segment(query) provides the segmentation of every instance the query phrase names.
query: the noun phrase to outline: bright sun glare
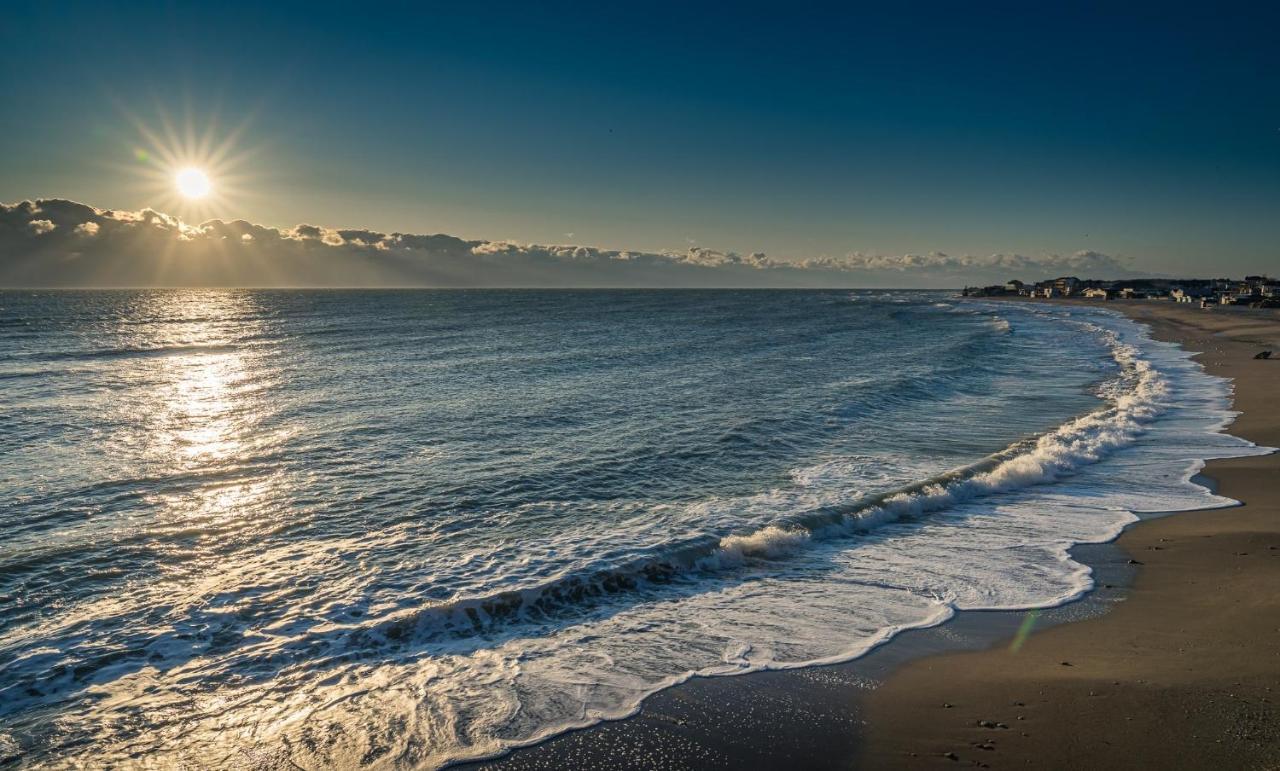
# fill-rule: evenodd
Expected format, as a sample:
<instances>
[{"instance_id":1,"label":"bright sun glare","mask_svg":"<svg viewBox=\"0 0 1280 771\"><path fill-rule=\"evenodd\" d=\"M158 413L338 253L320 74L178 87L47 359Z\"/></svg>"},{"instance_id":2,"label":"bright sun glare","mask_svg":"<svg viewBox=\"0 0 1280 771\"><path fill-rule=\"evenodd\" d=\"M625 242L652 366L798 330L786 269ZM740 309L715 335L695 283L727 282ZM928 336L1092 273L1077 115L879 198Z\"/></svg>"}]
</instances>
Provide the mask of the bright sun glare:
<instances>
[{"instance_id":1,"label":"bright sun glare","mask_svg":"<svg viewBox=\"0 0 1280 771\"><path fill-rule=\"evenodd\" d=\"M175 181L178 191L186 198L201 198L207 195L211 190L211 184L209 178L202 170L192 167L188 167L178 171L175 177Z\"/></svg>"}]
</instances>

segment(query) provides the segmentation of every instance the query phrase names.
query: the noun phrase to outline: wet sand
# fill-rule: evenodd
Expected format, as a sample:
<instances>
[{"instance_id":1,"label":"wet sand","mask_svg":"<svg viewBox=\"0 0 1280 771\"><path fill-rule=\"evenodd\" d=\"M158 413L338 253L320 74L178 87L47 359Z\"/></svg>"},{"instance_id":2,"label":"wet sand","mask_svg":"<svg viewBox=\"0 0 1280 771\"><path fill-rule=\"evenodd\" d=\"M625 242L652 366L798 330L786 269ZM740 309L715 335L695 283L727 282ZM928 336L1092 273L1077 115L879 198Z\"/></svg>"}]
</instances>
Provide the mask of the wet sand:
<instances>
[{"instance_id":1,"label":"wet sand","mask_svg":"<svg viewBox=\"0 0 1280 771\"><path fill-rule=\"evenodd\" d=\"M720 678L696 678L648 698L636 716L575 731L475 767L515 769L605 768L614 769L758 768L815 769L943 767L983 765L998 768L1280 768L1280 548L1280 455L1211 462L1205 471L1223 494L1245 501L1245 507L1174 515L1133 525L1115 544L1076 547L1072 555L1094 568L1098 588L1081 601L1037 615L1035 630L1015 654L1009 645L1028 613L964 612L940 627L905 632L868 655L848 664ZM1280 312L1233 309L1201 310L1169 303L1107 302L1152 326L1155 336L1206 353L1201 359L1212 373L1236 379L1236 408L1245 412L1229 430L1262 445L1280 446L1280 361L1254 361L1252 355L1265 347L1280 352Z\"/></svg>"},{"instance_id":2,"label":"wet sand","mask_svg":"<svg viewBox=\"0 0 1280 771\"><path fill-rule=\"evenodd\" d=\"M1280 768L1280 500L1280 454L1209 462L1204 471L1222 494L1245 502L1243 507L1186 513L1140 523L1128 529L1116 543L1142 565L1124 601L1102 617L1033 634L1016 653L1006 642L983 652L946 654L914 661L898 670L865 701L868 733L860 751L860 767L893 768L984 764L993 768ZM1228 431L1261 445L1280 446L1280 360L1253 360L1261 349L1280 351L1280 313L1223 308L1208 310L1172 304L1136 301L1106 304L1151 325L1155 336L1197 351L1209 372L1235 380L1235 408L1243 413Z\"/></svg>"}]
</instances>

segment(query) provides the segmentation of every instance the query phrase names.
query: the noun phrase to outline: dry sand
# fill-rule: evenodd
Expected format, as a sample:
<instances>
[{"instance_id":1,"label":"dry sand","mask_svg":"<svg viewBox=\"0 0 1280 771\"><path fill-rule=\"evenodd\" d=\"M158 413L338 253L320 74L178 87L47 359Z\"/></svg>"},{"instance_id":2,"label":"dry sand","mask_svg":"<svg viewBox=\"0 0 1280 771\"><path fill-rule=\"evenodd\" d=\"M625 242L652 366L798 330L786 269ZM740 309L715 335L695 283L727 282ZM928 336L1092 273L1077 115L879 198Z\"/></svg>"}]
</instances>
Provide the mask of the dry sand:
<instances>
[{"instance_id":1,"label":"dry sand","mask_svg":"<svg viewBox=\"0 0 1280 771\"><path fill-rule=\"evenodd\" d=\"M866 705L867 734L857 766L873 768L985 765L995 768L1280 768L1280 454L1210 462L1204 471L1222 494L1245 502L1241 507L1148 520L1127 530L1117 543L1143 565L1125 601L1103 616L1034 633L1016 653L1008 641L982 652L945 654L910 662L871 693ZM1280 446L1280 360L1254 360L1262 348L1280 352L1280 313L1222 308L1207 310L1169 303L1107 303L1152 326L1154 336L1197 350L1209 372L1235 380L1235 407L1243 413L1228 431L1261 445Z\"/></svg>"}]
</instances>

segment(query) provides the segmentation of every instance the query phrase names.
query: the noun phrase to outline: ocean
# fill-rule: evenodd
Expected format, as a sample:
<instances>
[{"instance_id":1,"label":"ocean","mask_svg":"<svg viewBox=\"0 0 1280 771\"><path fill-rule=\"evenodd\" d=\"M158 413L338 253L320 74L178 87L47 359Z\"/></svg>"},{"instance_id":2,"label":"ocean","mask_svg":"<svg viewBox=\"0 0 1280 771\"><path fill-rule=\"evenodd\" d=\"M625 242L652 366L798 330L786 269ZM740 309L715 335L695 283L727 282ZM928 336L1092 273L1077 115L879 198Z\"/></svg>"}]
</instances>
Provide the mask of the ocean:
<instances>
[{"instance_id":1,"label":"ocean","mask_svg":"<svg viewBox=\"0 0 1280 771\"><path fill-rule=\"evenodd\" d=\"M48 766L186 765L417 768L494 755L572 728L633 713L646 695L696 675L724 675L853 659L904 629L942 623L959 610L1050 607L1078 598L1092 586L1090 570L1069 557L1071 545L1109 540L1140 516L1233 504L1190 481L1205 459L1258 452L1220 431L1230 420L1230 385L1132 322L1101 308L965 301L948 292L803 291L201 291L0 291L0 763Z\"/></svg>"}]
</instances>

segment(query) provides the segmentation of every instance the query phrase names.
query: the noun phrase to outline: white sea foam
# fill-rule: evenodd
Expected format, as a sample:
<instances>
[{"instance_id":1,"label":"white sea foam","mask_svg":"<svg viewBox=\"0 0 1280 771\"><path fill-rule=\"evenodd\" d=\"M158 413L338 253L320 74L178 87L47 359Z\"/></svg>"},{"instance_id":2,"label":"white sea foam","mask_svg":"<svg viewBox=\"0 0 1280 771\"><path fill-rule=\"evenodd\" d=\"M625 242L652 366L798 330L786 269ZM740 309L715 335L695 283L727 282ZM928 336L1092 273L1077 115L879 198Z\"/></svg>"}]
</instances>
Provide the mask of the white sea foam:
<instances>
[{"instance_id":1,"label":"white sea foam","mask_svg":"<svg viewBox=\"0 0 1280 771\"><path fill-rule=\"evenodd\" d=\"M799 528L787 528L771 525L747 535L728 536L720 541L720 549L723 556L728 559L740 563L745 557L777 558L788 555L804 547L811 537L811 531Z\"/></svg>"}]
</instances>

